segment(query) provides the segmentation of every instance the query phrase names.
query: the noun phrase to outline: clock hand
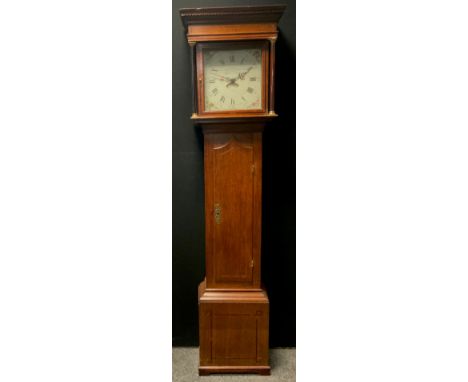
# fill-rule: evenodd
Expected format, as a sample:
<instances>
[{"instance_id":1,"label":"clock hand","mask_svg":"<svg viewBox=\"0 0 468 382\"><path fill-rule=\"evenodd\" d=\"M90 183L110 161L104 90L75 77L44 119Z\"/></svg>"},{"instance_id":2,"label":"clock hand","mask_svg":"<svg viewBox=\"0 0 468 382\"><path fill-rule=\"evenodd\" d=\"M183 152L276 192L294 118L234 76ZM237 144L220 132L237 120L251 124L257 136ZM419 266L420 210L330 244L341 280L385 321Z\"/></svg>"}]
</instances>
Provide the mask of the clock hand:
<instances>
[{"instance_id":1,"label":"clock hand","mask_svg":"<svg viewBox=\"0 0 468 382\"><path fill-rule=\"evenodd\" d=\"M226 87L230 86L232 85L238 87L239 85L235 82L240 78L230 78L214 73L210 73L210 76L214 76L223 81L227 81Z\"/></svg>"},{"instance_id":2,"label":"clock hand","mask_svg":"<svg viewBox=\"0 0 468 382\"><path fill-rule=\"evenodd\" d=\"M244 80L246 75L253 67L250 67L248 70L243 73L239 73L238 78L239 79Z\"/></svg>"},{"instance_id":3,"label":"clock hand","mask_svg":"<svg viewBox=\"0 0 468 382\"><path fill-rule=\"evenodd\" d=\"M239 86L236 82L238 78L231 78L233 79L229 79L229 83L225 86L227 87L233 85L237 87Z\"/></svg>"},{"instance_id":4,"label":"clock hand","mask_svg":"<svg viewBox=\"0 0 468 382\"><path fill-rule=\"evenodd\" d=\"M212 73L213 76L217 76L221 81L227 81L226 87L228 87L232 85L237 87L239 86L236 82L238 78L230 78L226 77L216 74Z\"/></svg>"},{"instance_id":5,"label":"clock hand","mask_svg":"<svg viewBox=\"0 0 468 382\"><path fill-rule=\"evenodd\" d=\"M212 73L209 75L217 76L220 80L227 81L225 80L230 81L230 79L224 76L218 74Z\"/></svg>"}]
</instances>

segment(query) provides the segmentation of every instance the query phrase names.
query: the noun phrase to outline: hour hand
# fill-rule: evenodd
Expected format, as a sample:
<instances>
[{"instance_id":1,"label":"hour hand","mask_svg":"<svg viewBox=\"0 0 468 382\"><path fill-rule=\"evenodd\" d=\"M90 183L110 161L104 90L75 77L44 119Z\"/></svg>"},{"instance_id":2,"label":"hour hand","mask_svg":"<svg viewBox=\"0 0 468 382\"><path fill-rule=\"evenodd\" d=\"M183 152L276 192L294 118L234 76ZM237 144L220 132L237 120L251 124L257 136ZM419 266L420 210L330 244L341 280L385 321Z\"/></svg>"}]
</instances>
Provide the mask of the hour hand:
<instances>
[{"instance_id":1,"label":"hour hand","mask_svg":"<svg viewBox=\"0 0 468 382\"><path fill-rule=\"evenodd\" d=\"M219 80L224 81L230 81L230 79L224 76L218 74L212 73L209 75L217 77Z\"/></svg>"}]
</instances>

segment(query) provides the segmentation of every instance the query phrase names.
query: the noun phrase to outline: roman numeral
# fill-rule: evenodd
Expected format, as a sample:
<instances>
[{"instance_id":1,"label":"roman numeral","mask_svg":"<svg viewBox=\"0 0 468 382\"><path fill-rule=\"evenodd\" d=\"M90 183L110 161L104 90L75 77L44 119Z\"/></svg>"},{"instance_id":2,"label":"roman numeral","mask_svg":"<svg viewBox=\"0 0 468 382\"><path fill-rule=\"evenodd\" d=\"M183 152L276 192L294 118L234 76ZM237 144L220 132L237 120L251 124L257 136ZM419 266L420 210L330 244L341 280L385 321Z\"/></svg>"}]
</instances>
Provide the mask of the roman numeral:
<instances>
[{"instance_id":1,"label":"roman numeral","mask_svg":"<svg viewBox=\"0 0 468 382\"><path fill-rule=\"evenodd\" d=\"M254 89L250 87L248 87L247 89L247 93L248 91L251 95L253 93Z\"/></svg>"},{"instance_id":2,"label":"roman numeral","mask_svg":"<svg viewBox=\"0 0 468 382\"><path fill-rule=\"evenodd\" d=\"M253 51L252 55L255 57L257 62L261 61L260 60L261 55L260 50L256 50L254 51Z\"/></svg>"},{"instance_id":3,"label":"roman numeral","mask_svg":"<svg viewBox=\"0 0 468 382\"><path fill-rule=\"evenodd\" d=\"M243 57L240 63L242 64L244 62L245 58L246 57Z\"/></svg>"},{"instance_id":4,"label":"roman numeral","mask_svg":"<svg viewBox=\"0 0 468 382\"><path fill-rule=\"evenodd\" d=\"M231 105L234 105L235 103L234 99L231 98Z\"/></svg>"},{"instance_id":5,"label":"roman numeral","mask_svg":"<svg viewBox=\"0 0 468 382\"><path fill-rule=\"evenodd\" d=\"M225 102L225 98L223 95L220 99L220 100L223 104Z\"/></svg>"},{"instance_id":6,"label":"roman numeral","mask_svg":"<svg viewBox=\"0 0 468 382\"><path fill-rule=\"evenodd\" d=\"M236 56L232 55L229 57L231 63L233 63L235 61L235 57Z\"/></svg>"},{"instance_id":7,"label":"roman numeral","mask_svg":"<svg viewBox=\"0 0 468 382\"><path fill-rule=\"evenodd\" d=\"M216 88L215 87L212 91L212 92L215 96L218 92L218 89Z\"/></svg>"}]
</instances>

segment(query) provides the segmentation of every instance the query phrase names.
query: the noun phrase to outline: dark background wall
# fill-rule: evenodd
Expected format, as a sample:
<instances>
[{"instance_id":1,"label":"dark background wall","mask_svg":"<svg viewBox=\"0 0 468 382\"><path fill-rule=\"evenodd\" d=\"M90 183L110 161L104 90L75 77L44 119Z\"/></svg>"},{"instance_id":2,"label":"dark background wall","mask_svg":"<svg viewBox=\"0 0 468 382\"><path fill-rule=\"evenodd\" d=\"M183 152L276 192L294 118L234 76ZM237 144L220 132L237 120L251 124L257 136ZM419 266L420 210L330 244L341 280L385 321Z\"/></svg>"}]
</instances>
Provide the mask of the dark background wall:
<instances>
[{"instance_id":1,"label":"dark background wall","mask_svg":"<svg viewBox=\"0 0 468 382\"><path fill-rule=\"evenodd\" d=\"M295 108L296 94L295 90L296 74L295 49L296 32L295 25L295 0L243 1L174 0L172 16L172 164L173 173L172 182L172 230L173 234L172 285L173 346L198 346L198 320L197 287L204 277L204 209L203 170L203 141L201 131L194 127L190 119L191 111L191 86L189 49L177 9L188 7L277 4L286 4L287 8L279 24L280 31L277 43L276 111L280 116L264 132L263 177L262 277L270 297L270 346L275 347L295 346L295 263Z\"/></svg>"}]
</instances>

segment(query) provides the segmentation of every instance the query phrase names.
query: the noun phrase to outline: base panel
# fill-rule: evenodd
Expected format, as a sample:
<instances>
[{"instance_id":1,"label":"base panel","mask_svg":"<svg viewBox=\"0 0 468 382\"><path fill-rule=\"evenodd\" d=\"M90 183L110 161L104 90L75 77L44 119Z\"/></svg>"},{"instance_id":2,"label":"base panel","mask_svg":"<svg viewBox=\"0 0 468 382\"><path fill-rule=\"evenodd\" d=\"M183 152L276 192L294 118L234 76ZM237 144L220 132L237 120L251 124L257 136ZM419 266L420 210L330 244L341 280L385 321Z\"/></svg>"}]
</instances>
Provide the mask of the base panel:
<instances>
[{"instance_id":1,"label":"base panel","mask_svg":"<svg viewBox=\"0 0 468 382\"><path fill-rule=\"evenodd\" d=\"M202 282L199 289L200 366L199 371L200 375L219 373L253 373L265 375L269 375L270 371L269 360L269 301L265 290L259 291L245 291L221 292L206 291Z\"/></svg>"}]
</instances>

